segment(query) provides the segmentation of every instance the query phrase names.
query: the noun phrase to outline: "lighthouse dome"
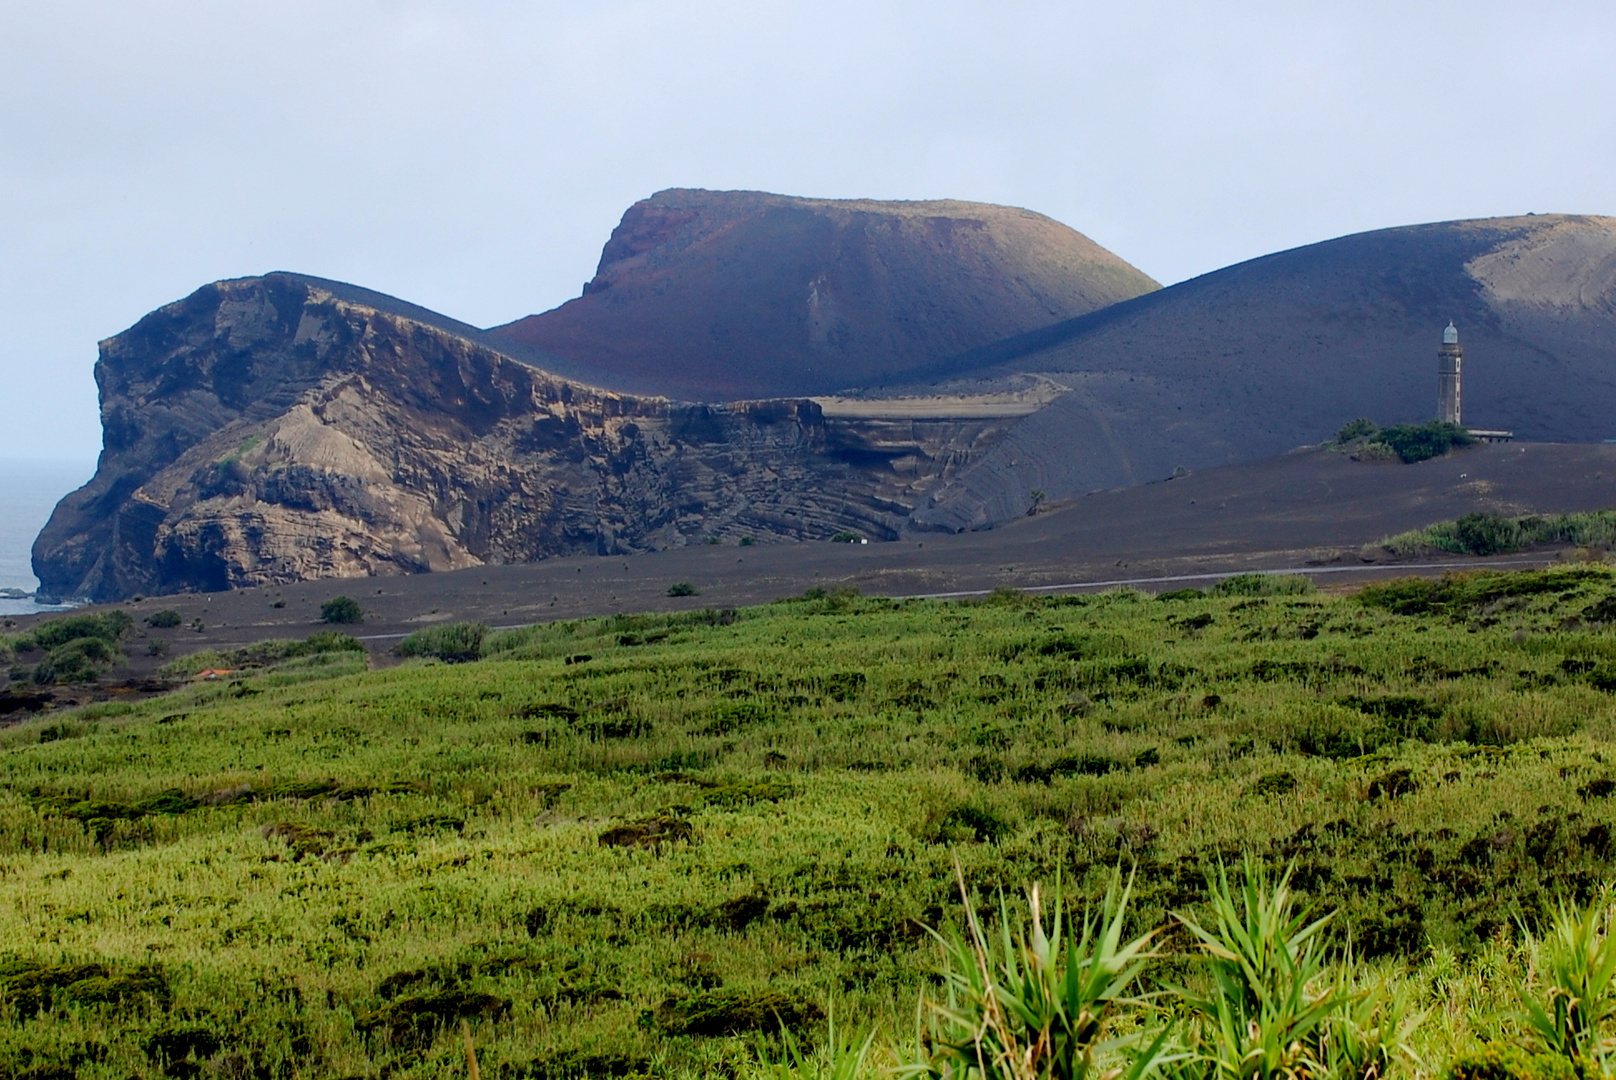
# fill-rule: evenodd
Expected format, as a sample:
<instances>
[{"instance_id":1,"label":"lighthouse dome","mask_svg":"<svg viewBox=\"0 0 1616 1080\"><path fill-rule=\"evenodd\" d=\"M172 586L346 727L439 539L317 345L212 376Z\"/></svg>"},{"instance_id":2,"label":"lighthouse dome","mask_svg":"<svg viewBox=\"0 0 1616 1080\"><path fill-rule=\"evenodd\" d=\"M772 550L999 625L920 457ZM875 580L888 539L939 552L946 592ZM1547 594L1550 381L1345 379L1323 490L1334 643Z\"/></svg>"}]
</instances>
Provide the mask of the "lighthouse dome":
<instances>
[{"instance_id":1,"label":"lighthouse dome","mask_svg":"<svg viewBox=\"0 0 1616 1080\"><path fill-rule=\"evenodd\" d=\"M1443 334L1443 344L1448 345L1454 345L1458 344L1458 331L1451 319Z\"/></svg>"}]
</instances>

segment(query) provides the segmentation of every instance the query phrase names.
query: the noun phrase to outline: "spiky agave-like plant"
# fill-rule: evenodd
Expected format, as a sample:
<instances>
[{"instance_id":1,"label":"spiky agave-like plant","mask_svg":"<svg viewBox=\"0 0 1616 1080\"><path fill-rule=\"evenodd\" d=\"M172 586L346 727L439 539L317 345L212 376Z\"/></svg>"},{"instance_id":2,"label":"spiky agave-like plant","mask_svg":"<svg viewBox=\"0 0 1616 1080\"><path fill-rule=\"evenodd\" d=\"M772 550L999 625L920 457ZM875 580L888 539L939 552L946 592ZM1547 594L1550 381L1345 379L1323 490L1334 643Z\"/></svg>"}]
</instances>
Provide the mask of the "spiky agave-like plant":
<instances>
[{"instance_id":1,"label":"spiky agave-like plant","mask_svg":"<svg viewBox=\"0 0 1616 1080\"><path fill-rule=\"evenodd\" d=\"M966 911L967 932L933 933L944 950L945 1001L921 1001L920 1037L915 1060L897 1072L910 1080L1138 1080L1170 1057L1166 1029L1151 1038L1115 1032L1118 1011L1147 1004L1133 989L1148 960L1159 954L1150 949L1153 931L1123 943L1123 928L1132 885L1115 874L1098 915L1086 912L1079 929L1065 915L1058 882L1047 922L1040 889L1035 885L1028 892L1029 919L1014 919L1001 894L999 931L993 937L983 930L961 879Z\"/></svg>"},{"instance_id":2,"label":"spiky agave-like plant","mask_svg":"<svg viewBox=\"0 0 1616 1080\"><path fill-rule=\"evenodd\" d=\"M1348 955L1336 968L1336 996L1339 1007L1328 1023L1322 1055L1327 1075L1335 1080L1382 1080L1411 1068L1419 1071L1425 1065L1413 1047L1413 1035L1427 1014L1416 1008L1415 992L1408 982L1364 974Z\"/></svg>"},{"instance_id":3,"label":"spiky agave-like plant","mask_svg":"<svg viewBox=\"0 0 1616 1080\"><path fill-rule=\"evenodd\" d=\"M875 1040L875 1031L871 1030L861 1039L838 1030L833 1004L828 1011L826 1039L816 1049L807 1049L784 1024L780 1027L781 1053L777 1059L766 1046L760 1050L759 1074L762 1080L865 1080L875 1072L869 1061Z\"/></svg>"},{"instance_id":4,"label":"spiky agave-like plant","mask_svg":"<svg viewBox=\"0 0 1616 1080\"><path fill-rule=\"evenodd\" d=\"M1307 912L1297 911L1288 869L1271 887L1263 870L1247 860L1238 897L1223 866L1209 883L1212 924L1208 929L1184 914L1174 916L1195 939L1208 966L1211 984L1205 995L1180 988L1173 991L1200 1025L1200 1062L1217 1080L1307 1080L1329 1074L1325 1044L1332 1019L1350 993L1335 977L1324 947L1323 933L1332 915L1309 921Z\"/></svg>"},{"instance_id":5,"label":"spiky agave-like plant","mask_svg":"<svg viewBox=\"0 0 1616 1080\"><path fill-rule=\"evenodd\" d=\"M1584 908L1561 901L1552 914L1547 934L1540 943L1523 925L1522 931L1527 953L1537 955L1535 986L1541 997L1523 995L1525 1031L1547 1051L1573 1059L1604 1061L1616 1046L1608 1032L1616 1014L1616 938L1611 934L1616 908L1608 887L1595 902Z\"/></svg>"}]
</instances>

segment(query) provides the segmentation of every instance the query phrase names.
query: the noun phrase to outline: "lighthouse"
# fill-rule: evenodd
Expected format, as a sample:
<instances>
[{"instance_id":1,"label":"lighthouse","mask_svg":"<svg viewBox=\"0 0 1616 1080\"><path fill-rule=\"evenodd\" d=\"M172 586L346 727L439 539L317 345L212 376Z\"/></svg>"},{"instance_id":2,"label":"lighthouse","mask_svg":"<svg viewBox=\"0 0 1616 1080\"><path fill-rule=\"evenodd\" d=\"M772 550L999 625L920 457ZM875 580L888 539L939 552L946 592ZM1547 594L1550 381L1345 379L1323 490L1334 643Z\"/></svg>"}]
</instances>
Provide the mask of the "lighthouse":
<instances>
[{"instance_id":1,"label":"lighthouse","mask_svg":"<svg viewBox=\"0 0 1616 1080\"><path fill-rule=\"evenodd\" d=\"M1438 407L1437 418L1441 421L1457 425L1461 425L1461 370L1463 353L1458 338L1458 330L1451 320L1443 333L1443 340L1438 352Z\"/></svg>"},{"instance_id":2,"label":"lighthouse","mask_svg":"<svg viewBox=\"0 0 1616 1080\"><path fill-rule=\"evenodd\" d=\"M1456 325L1451 320L1443 332L1442 343L1438 351L1438 420L1462 427L1462 364L1463 354ZM1504 430L1469 428L1466 433L1475 441L1486 443L1505 443L1513 440L1513 431Z\"/></svg>"}]
</instances>

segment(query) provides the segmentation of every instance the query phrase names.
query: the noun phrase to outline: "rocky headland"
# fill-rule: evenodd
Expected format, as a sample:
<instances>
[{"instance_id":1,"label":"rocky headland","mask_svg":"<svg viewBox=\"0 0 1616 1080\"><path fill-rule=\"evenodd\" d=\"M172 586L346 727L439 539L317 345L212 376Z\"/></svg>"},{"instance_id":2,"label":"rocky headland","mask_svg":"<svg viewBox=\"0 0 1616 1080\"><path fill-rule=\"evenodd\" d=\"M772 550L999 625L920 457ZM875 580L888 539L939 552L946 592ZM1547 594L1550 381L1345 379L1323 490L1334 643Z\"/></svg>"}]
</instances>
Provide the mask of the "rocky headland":
<instances>
[{"instance_id":1,"label":"rocky headland","mask_svg":"<svg viewBox=\"0 0 1616 1080\"><path fill-rule=\"evenodd\" d=\"M1009 417L831 418L807 398L697 404L613 393L560 377L495 350L479 331L373 293L288 273L210 284L103 343L97 371L106 443L95 479L61 503L34 547L42 594L107 600L139 593L207 591L319 578L415 573L584 553L626 553L721 539L826 537L845 530L881 540L894 537L925 492L968 462L1007 427Z\"/></svg>"}]
</instances>

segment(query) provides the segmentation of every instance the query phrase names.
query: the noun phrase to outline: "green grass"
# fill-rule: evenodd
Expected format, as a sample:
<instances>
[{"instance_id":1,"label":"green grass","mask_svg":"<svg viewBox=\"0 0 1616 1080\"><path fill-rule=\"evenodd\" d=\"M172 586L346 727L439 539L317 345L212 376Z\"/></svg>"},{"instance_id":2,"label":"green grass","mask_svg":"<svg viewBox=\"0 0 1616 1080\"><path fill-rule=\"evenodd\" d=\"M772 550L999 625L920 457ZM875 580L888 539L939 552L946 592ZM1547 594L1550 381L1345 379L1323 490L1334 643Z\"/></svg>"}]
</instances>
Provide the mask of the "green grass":
<instances>
[{"instance_id":1,"label":"green grass","mask_svg":"<svg viewBox=\"0 0 1616 1080\"><path fill-rule=\"evenodd\" d=\"M963 926L956 866L986 927L998 925L998 894L1058 881L1073 911L1104 896L1117 866L1137 865L1127 934L1162 931L1146 980L1209 986L1174 912L1209 927L1207 876L1248 857L1272 874L1294 863L1291 885L1303 905L1329 909L1357 955L1432 1012L1415 1041L1431 1071L1512 1027L1499 1018L1532 965L1516 920L1539 929L1557 900L1595 899L1616 862L1616 638L1593 613L1616 607L1616 574L1585 566L1368 589L1362 597L1114 593L1040 600L1003 592L980 603L876 600L829 592L760 608L585 620L482 635L478 663L409 662L386 671L356 671L357 652L317 653L155 699L45 715L0 732L0 1057L17 1074L118 1078L193 1075L434 1077L465 1074L460 1022L469 1022L484 1076L744 1075L758 1067L759 1040L782 1018L812 1044L832 1008L841 1031L881 1030L871 1062L891 1061L940 962L925 926Z\"/></svg>"}]
</instances>

